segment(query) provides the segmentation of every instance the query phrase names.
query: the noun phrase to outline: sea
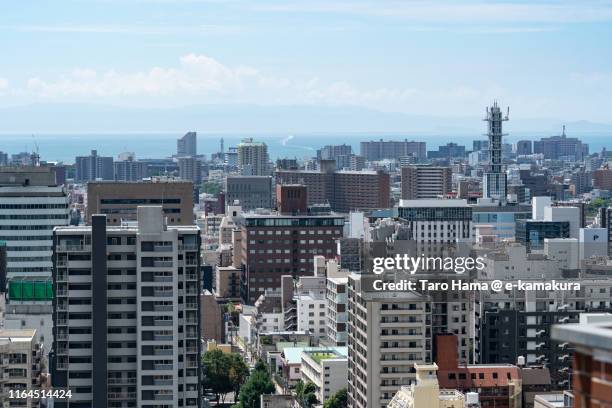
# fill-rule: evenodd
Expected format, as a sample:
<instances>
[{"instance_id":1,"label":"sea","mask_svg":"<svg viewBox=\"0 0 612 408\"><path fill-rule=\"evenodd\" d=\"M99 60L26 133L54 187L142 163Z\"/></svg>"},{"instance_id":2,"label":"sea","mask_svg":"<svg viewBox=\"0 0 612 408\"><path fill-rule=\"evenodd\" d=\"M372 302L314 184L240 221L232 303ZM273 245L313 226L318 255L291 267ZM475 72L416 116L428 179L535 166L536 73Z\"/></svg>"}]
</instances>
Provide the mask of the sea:
<instances>
[{"instance_id":1,"label":"sea","mask_svg":"<svg viewBox=\"0 0 612 408\"><path fill-rule=\"evenodd\" d=\"M176 152L176 141L183 133L123 133L101 134L88 133L78 134L0 134L0 151L9 154L38 151L42 160L62 162L67 164L74 163L75 157L89 155L90 151L96 149L99 155L116 157L121 152L135 152L137 159L160 158L168 157ZM323 146L333 144L350 144L358 154L360 141L379 140L414 140L427 142L427 150L437 150L437 146L452 142L466 146L466 150L471 150L473 140L483 140L487 137L477 133L463 134L366 133L360 134L350 133L282 134L216 134L198 133L198 154L209 155L220 151L220 142L222 138L225 150L237 145L244 137L267 143L270 159L291 158L304 159L316 156L316 150ZM607 133L586 133L578 135L572 135L589 144L590 152L598 152L604 147L608 150L612 148L612 136ZM538 132L515 132L503 141L510 143L524 139L536 140L551 135Z\"/></svg>"}]
</instances>

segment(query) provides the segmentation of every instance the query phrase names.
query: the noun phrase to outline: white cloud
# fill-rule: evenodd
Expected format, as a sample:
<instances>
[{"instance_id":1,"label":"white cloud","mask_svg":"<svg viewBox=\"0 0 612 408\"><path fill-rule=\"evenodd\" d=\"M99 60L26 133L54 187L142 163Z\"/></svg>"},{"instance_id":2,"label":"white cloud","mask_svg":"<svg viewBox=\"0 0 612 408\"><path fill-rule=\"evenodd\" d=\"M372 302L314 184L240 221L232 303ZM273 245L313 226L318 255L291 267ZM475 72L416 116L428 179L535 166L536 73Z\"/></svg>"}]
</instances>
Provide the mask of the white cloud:
<instances>
[{"instance_id":1,"label":"white cloud","mask_svg":"<svg viewBox=\"0 0 612 408\"><path fill-rule=\"evenodd\" d=\"M241 31L240 27L233 25L201 24L180 26L170 25L145 25L137 24L127 25L105 24L94 24L90 25L23 25L11 27L11 28L21 32L48 33L63 33L102 34L131 34L154 35L181 34L229 34Z\"/></svg>"},{"instance_id":2,"label":"white cloud","mask_svg":"<svg viewBox=\"0 0 612 408\"><path fill-rule=\"evenodd\" d=\"M8 80L0 77L0 92L7 90L9 86Z\"/></svg>"},{"instance_id":3,"label":"white cloud","mask_svg":"<svg viewBox=\"0 0 612 408\"><path fill-rule=\"evenodd\" d=\"M191 53L181 57L175 67L153 67L147 70L132 72L109 70L103 72L87 68L77 68L54 79L33 76L27 81L26 88L18 91L34 100L82 102L97 102L117 104L130 104L140 106L171 106L206 103L214 104L239 103L269 105L305 104L342 106L350 105L389 111L420 113L457 106L472 110L495 96L503 96L505 90L485 86L478 88L461 84L441 86L420 84L399 87L357 85L346 81L324 81L317 77L303 78L290 78L271 75L249 66L229 66L209 56Z\"/></svg>"},{"instance_id":4,"label":"white cloud","mask_svg":"<svg viewBox=\"0 0 612 408\"><path fill-rule=\"evenodd\" d=\"M490 24L502 22L526 24L533 23L546 23L599 22L612 20L612 7L609 2L602 1L564 2L494 2L474 1L461 3L448 1L441 2L423 1L389 0L381 1L353 1L324 2L318 1L263 2L251 3L251 8L256 11L265 12L300 13L319 13L368 16L391 18L420 23L454 23L463 24L467 23Z\"/></svg>"}]
</instances>

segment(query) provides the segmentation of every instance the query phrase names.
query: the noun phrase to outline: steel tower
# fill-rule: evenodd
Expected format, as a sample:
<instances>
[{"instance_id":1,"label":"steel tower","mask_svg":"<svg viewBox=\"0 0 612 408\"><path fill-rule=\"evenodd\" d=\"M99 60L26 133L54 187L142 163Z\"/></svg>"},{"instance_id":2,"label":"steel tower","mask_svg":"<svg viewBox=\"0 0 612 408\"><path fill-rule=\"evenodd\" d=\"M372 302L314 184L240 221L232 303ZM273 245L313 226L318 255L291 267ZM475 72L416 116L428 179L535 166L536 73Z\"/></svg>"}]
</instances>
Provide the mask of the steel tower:
<instances>
[{"instance_id":1,"label":"steel tower","mask_svg":"<svg viewBox=\"0 0 612 408\"><path fill-rule=\"evenodd\" d=\"M502 166L502 138L505 134L502 133L502 123L508 120L509 112L509 107L506 115L504 117L502 112L496 101L495 101L492 107L486 107L486 116L484 119L488 124L488 130L487 134L489 143L488 150L488 164L484 174L483 187L483 198L490 198L498 200L503 203L506 201L507 187L507 177Z\"/></svg>"}]
</instances>

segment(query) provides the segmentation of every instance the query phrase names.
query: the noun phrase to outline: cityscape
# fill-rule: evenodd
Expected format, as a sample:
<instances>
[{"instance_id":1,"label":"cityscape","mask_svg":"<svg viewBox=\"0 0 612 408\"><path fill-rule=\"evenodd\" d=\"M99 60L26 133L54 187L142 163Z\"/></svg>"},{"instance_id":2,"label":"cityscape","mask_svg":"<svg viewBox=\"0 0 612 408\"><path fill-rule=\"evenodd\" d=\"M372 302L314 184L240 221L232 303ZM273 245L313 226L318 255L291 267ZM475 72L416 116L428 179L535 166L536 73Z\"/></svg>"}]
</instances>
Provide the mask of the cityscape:
<instances>
[{"instance_id":1,"label":"cityscape","mask_svg":"<svg viewBox=\"0 0 612 408\"><path fill-rule=\"evenodd\" d=\"M321 146L309 160L269 156L266 143L248 137L231 147L220 137L216 154L198 154L198 134L192 130L176 138L176 152L170 157L139 159L136 151L105 157L94 149L68 163L42 160L40 152L0 152L0 244L2 303L2 397L6 406L125 407L235 406L240 407L587 407L595 401L605 404L612 396L606 355L612 346L612 171L608 151L590 152L589 145L565 132L540 139L505 143L503 125L511 117L494 101L484 116L485 136L466 146L451 142L437 147L415 140L360 140L358 153L348 144ZM427 279L427 285L397 286L401 269L413 269L408 280ZM451 267L436 264L432 254L450 254ZM476 260L471 263L457 256L460 247ZM449 284L457 273L470 285ZM383 276L382 283L368 287L371 276ZM492 289L498 279L511 286ZM411 265L401 260L420 255Z\"/></svg>"},{"instance_id":2,"label":"cityscape","mask_svg":"<svg viewBox=\"0 0 612 408\"><path fill-rule=\"evenodd\" d=\"M0 18L0 162L0 408L612 408L612 41L612 3L607 0L457 0L309 0L63 0L52 2L22 1L4 5Z\"/></svg>"}]
</instances>

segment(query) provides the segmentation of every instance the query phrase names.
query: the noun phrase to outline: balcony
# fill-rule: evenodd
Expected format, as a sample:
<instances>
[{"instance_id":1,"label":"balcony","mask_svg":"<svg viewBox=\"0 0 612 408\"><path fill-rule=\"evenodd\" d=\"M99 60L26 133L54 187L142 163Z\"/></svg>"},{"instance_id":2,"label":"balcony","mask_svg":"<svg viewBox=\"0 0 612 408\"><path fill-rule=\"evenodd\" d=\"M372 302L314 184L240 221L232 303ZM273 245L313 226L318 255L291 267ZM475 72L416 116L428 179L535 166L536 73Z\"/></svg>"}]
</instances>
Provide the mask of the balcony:
<instances>
[{"instance_id":1,"label":"balcony","mask_svg":"<svg viewBox=\"0 0 612 408\"><path fill-rule=\"evenodd\" d=\"M173 369L173 365L171 364L154 364L153 366L153 370L171 370Z\"/></svg>"},{"instance_id":2,"label":"balcony","mask_svg":"<svg viewBox=\"0 0 612 408\"><path fill-rule=\"evenodd\" d=\"M58 251L74 252L85 251L91 251L91 245L77 244L61 244L57 247Z\"/></svg>"},{"instance_id":3,"label":"balcony","mask_svg":"<svg viewBox=\"0 0 612 408\"><path fill-rule=\"evenodd\" d=\"M108 399L112 400L127 399L136 399L136 393L134 392L124 392L120 393L108 393Z\"/></svg>"},{"instance_id":4,"label":"balcony","mask_svg":"<svg viewBox=\"0 0 612 408\"><path fill-rule=\"evenodd\" d=\"M121 385L125 384L127 385L136 384L136 378L108 378L107 383L110 385Z\"/></svg>"}]
</instances>

